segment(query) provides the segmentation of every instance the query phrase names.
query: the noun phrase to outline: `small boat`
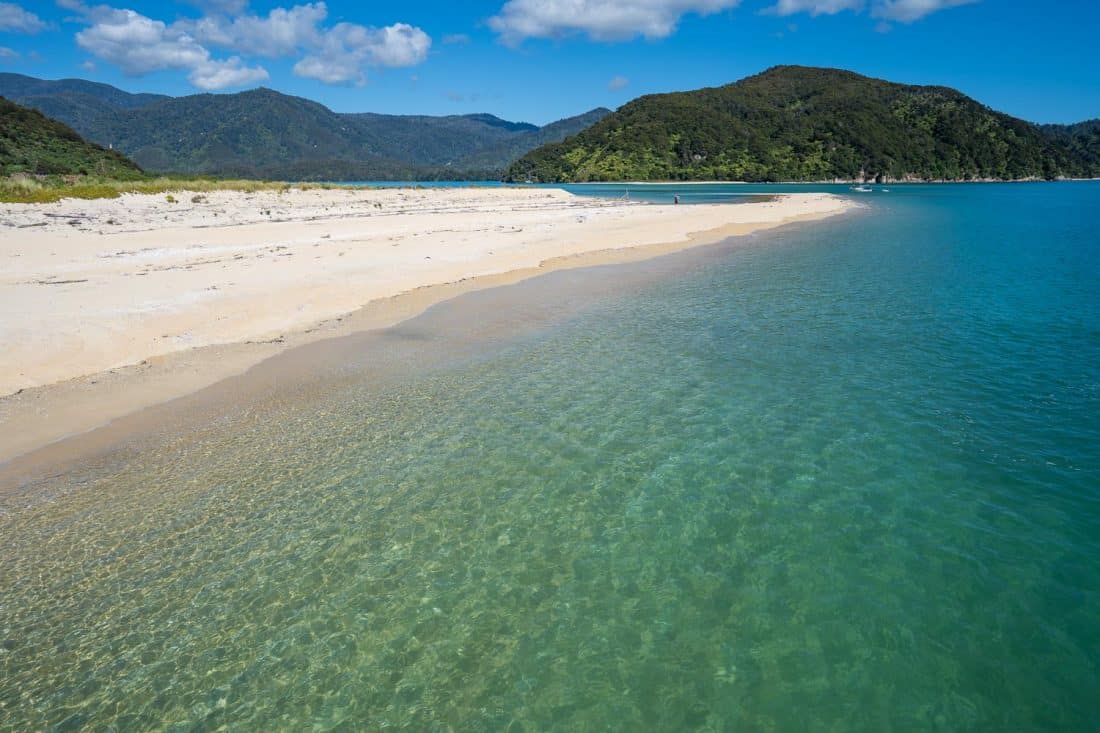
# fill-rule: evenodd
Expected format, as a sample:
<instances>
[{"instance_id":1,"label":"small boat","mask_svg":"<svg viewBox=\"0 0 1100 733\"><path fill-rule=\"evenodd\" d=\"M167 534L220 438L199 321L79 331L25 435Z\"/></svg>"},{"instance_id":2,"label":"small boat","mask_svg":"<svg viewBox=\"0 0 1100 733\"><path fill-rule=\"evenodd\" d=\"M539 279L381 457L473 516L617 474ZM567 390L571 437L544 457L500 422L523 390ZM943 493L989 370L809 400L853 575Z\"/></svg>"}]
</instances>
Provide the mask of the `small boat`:
<instances>
[{"instance_id":1,"label":"small boat","mask_svg":"<svg viewBox=\"0 0 1100 733\"><path fill-rule=\"evenodd\" d=\"M869 186L861 185L859 186L854 186L850 187L850 190L856 192L872 192L872 190Z\"/></svg>"}]
</instances>

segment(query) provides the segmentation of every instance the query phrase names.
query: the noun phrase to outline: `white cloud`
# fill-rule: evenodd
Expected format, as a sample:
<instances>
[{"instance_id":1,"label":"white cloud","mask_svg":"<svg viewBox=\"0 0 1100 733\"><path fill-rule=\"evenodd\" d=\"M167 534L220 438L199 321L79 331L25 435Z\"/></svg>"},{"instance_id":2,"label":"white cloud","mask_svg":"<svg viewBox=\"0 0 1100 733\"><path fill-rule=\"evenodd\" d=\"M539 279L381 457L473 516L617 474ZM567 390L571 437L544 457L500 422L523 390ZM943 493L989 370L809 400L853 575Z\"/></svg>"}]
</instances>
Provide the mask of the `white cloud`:
<instances>
[{"instance_id":1,"label":"white cloud","mask_svg":"<svg viewBox=\"0 0 1100 733\"><path fill-rule=\"evenodd\" d=\"M118 10L102 6L92 9L92 25L76 34L77 45L93 55L116 65L125 73L133 75L164 69L190 69L209 60L209 52L189 35L171 28L161 21L151 19L132 10Z\"/></svg>"},{"instance_id":2,"label":"white cloud","mask_svg":"<svg viewBox=\"0 0 1100 733\"><path fill-rule=\"evenodd\" d=\"M608 82L607 87L610 90L620 90L628 86L629 82L629 79L621 75L617 75Z\"/></svg>"},{"instance_id":3,"label":"white cloud","mask_svg":"<svg viewBox=\"0 0 1100 733\"><path fill-rule=\"evenodd\" d=\"M324 1L286 8L273 8L266 17L251 15L243 15L231 19L223 16L208 16L188 25L193 28L194 35L202 42L229 48L241 53L269 57L287 56L296 53L300 47L317 45L321 34L317 27L327 16L327 8Z\"/></svg>"},{"instance_id":4,"label":"white cloud","mask_svg":"<svg viewBox=\"0 0 1100 733\"><path fill-rule=\"evenodd\" d=\"M79 20L89 25L75 35L79 46L98 58L116 65L127 74L136 75L163 69L186 70L193 86L206 90L252 85L270 78L263 66L249 66L243 59L249 57L281 57L303 55L293 68L295 74L333 84L353 82L364 84L368 67L405 67L424 62L433 41L423 30L401 22L378 29L345 22L327 28L322 25L328 14L326 3L320 1L270 10L267 15L214 13L194 20L184 19L168 24L131 10L102 6L89 7L80 0L56 0L63 6L80 13ZM201 6L244 10L248 4L237 0L193 0ZM212 47L227 49L236 55L224 60L214 59L210 51Z\"/></svg>"},{"instance_id":5,"label":"white cloud","mask_svg":"<svg viewBox=\"0 0 1100 733\"><path fill-rule=\"evenodd\" d=\"M392 67L402 67L414 65L424 61L431 46L431 38L421 29L402 23L398 23L383 28L378 31L366 31L361 38L362 47L366 50L369 58L377 65Z\"/></svg>"},{"instance_id":6,"label":"white cloud","mask_svg":"<svg viewBox=\"0 0 1100 733\"><path fill-rule=\"evenodd\" d=\"M329 55L327 56L307 56L296 63L293 68L294 74L301 77L312 78L327 84L339 84L354 82L360 84L365 83L366 79L365 75L361 68L359 60L350 55Z\"/></svg>"},{"instance_id":7,"label":"white cloud","mask_svg":"<svg viewBox=\"0 0 1100 733\"><path fill-rule=\"evenodd\" d=\"M20 56L18 52L10 48L4 47L0 47L0 59L7 59L16 58Z\"/></svg>"},{"instance_id":8,"label":"white cloud","mask_svg":"<svg viewBox=\"0 0 1100 733\"><path fill-rule=\"evenodd\" d=\"M47 24L35 14L25 10L16 4L0 2L0 31L8 31L22 33L34 34L47 28Z\"/></svg>"},{"instance_id":9,"label":"white cloud","mask_svg":"<svg viewBox=\"0 0 1100 733\"><path fill-rule=\"evenodd\" d=\"M281 57L305 54L294 66L295 75L316 79L328 84L365 83L367 67L399 67L415 65L424 61L431 46L431 38L421 29L400 22L380 29L350 23L339 23L327 29L322 25L328 14L326 3L318 1L288 8L275 8L265 16L247 14L232 18L220 15L208 16L195 21L183 21L177 25L187 28L201 43L228 49L247 56Z\"/></svg>"},{"instance_id":10,"label":"white cloud","mask_svg":"<svg viewBox=\"0 0 1100 733\"><path fill-rule=\"evenodd\" d=\"M431 38L421 29L402 23L378 29L341 22L322 35L320 47L294 65L294 73L299 76L317 79L325 83L364 83L366 79L364 68L370 66L393 67L407 67L423 62L431 46Z\"/></svg>"},{"instance_id":11,"label":"white cloud","mask_svg":"<svg viewBox=\"0 0 1100 733\"><path fill-rule=\"evenodd\" d=\"M197 41L184 24L169 25L128 9L118 9L105 6L88 7L72 1L68 6L79 12L90 25L76 34L77 44L92 55L117 66L126 74L137 76L154 71L169 69L190 71L189 79L198 89L211 90L251 84L268 78L268 73L261 67L246 67L237 56L222 62L211 58L209 50Z\"/></svg>"},{"instance_id":12,"label":"white cloud","mask_svg":"<svg viewBox=\"0 0 1100 733\"><path fill-rule=\"evenodd\" d=\"M801 13L808 13L813 16L822 15L832 15L847 10L860 11L865 5L865 0L779 0L777 4L766 11L781 16L786 16Z\"/></svg>"},{"instance_id":13,"label":"white cloud","mask_svg":"<svg viewBox=\"0 0 1100 733\"><path fill-rule=\"evenodd\" d=\"M916 21L932 13L945 9L973 3L979 0L876 0L872 13L874 17L896 22L909 23Z\"/></svg>"},{"instance_id":14,"label":"white cloud","mask_svg":"<svg viewBox=\"0 0 1100 733\"><path fill-rule=\"evenodd\" d=\"M577 33L584 33L594 40L603 41L626 40L640 35L650 39L664 38L673 33L681 17L689 13L705 15L737 6L741 0L508 0L497 15L488 20L489 25L505 44L514 46L529 38L559 38Z\"/></svg>"},{"instance_id":15,"label":"white cloud","mask_svg":"<svg viewBox=\"0 0 1100 733\"><path fill-rule=\"evenodd\" d=\"M246 67L238 56L222 61L209 61L198 66L189 74L188 79L195 87L209 91L218 90L226 88L248 86L270 79L267 71L261 67Z\"/></svg>"}]
</instances>

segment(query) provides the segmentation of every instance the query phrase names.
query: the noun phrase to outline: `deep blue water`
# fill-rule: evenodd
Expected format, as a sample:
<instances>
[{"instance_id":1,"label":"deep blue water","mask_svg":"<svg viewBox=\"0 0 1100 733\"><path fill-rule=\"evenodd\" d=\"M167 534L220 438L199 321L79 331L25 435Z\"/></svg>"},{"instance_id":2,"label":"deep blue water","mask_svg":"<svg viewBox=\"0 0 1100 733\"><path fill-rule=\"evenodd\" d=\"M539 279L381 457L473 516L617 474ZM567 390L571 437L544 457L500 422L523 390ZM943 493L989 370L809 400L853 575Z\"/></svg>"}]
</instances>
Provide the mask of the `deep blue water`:
<instances>
[{"instance_id":1,"label":"deep blue water","mask_svg":"<svg viewBox=\"0 0 1100 733\"><path fill-rule=\"evenodd\" d=\"M638 264L556 273L527 284L465 296L387 332L347 341L319 380L226 415L197 433L126 446L0 499L0 730L76 729L271 730L383 729L458 730L1096 731L1100 726L1100 233L1100 184L892 186L855 214Z\"/></svg>"}]
</instances>

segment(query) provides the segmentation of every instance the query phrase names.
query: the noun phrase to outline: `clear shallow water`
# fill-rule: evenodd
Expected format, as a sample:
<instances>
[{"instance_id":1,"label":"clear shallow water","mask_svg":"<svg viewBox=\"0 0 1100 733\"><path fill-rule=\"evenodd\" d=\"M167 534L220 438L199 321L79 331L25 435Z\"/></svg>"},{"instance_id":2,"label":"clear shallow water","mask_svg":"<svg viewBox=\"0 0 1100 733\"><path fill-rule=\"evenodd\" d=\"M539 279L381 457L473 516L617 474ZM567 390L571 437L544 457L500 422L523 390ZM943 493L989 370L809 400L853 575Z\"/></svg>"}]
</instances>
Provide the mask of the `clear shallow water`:
<instances>
[{"instance_id":1,"label":"clear shallow water","mask_svg":"<svg viewBox=\"0 0 1100 733\"><path fill-rule=\"evenodd\" d=\"M726 203L741 203L759 200L761 196L773 195L781 193L822 192L846 195L850 193L850 186L846 184L750 184L682 183L593 183L560 185L544 184L543 187L562 188L578 195L622 198L653 203L671 204L678 195L681 204ZM858 195L857 198L872 200L895 191L896 187L892 186L874 186L871 193Z\"/></svg>"},{"instance_id":2,"label":"clear shallow water","mask_svg":"<svg viewBox=\"0 0 1100 733\"><path fill-rule=\"evenodd\" d=\"M379 378L353 358L306 391L266 401L151 450L125 449L0 500L0 729L326 730L398 727L446 730L1096 730L1100 704L1100 243L1092 221L1100 201L1097 184L907 187L854 216L639 265L567 273L443 306L371 343L406 369ZM460 332L463 308L497 314L481 332Z\"/></svg>"}]
</instances>

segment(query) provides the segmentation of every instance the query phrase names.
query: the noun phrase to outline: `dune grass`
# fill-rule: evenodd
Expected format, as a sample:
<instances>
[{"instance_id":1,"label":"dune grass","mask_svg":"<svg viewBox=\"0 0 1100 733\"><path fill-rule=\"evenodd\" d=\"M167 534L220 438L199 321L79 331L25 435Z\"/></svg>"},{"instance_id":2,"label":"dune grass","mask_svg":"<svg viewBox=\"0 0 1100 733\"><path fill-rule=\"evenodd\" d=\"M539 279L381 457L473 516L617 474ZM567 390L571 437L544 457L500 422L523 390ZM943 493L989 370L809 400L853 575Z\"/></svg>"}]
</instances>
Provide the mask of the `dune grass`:
<instances>
[{"instance_id":1,"label":"dune grass","mask_svg":"<svg viewBox=\"0 0 1100 733\"><path fill-rule=\"evenodd\" d=\"M338 188L331 184L299 183L247 180L234 180L194 177L150 177L131 180L122 180L85 176L38 176L17 175L0 179L0 203L52 203L67 198L93 199L116 198L125 193L155 194L186 191L199 193L225 190L249 192L297 189Z\"/></svg>"}]
</instances>

